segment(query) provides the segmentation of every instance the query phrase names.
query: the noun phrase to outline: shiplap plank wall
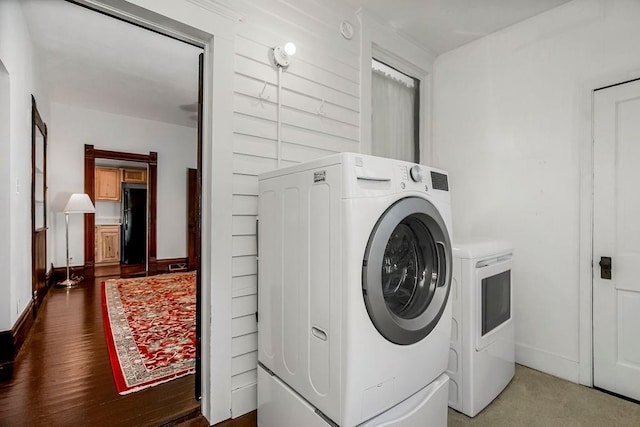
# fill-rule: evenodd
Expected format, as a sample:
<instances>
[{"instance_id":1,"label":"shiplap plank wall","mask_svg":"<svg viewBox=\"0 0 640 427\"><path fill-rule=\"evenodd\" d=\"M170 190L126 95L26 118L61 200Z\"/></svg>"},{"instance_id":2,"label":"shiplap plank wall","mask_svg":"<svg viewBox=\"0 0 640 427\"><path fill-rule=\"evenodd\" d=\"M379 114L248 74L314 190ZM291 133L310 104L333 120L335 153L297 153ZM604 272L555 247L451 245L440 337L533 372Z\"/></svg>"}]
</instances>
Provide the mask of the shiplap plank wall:
<instances>
[{"instance_id":1,"label":"shiplap plank wall","mask_svg":"<svg viewBox=\"0 0 640 427\"><path fill-rule=\"evenodd\" d=\"M358 21L353 10L336 1L330 5L321 0L303 0L289 1L265 0L258 2L246 0L236 2L246 19L237 27L234 90L233 188L232 335L232 416L237 417L255 408L257 349L257 264L256 219L258 204L258 174L277 168L277 71L270 61L270 48L292 40L298 48L289 68L282 72L281 157L282 167L343 151L360 151L360 49ZM354 37L349 42L340 33L340 23L347 19L354 27Z\"/></svg>"}]
</instances>

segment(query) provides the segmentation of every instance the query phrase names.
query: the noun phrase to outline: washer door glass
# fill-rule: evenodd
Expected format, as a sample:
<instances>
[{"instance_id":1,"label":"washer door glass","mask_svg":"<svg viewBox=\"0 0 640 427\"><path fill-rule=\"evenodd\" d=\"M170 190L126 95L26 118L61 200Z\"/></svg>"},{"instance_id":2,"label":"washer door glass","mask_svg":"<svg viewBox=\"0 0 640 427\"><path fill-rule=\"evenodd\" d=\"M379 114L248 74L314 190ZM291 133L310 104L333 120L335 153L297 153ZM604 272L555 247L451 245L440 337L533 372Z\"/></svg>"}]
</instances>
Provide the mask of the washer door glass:
<instances>
[{"instance_id":1,"label":"washer door glass","mask_svg":"<svg viewBox=\"0 0 640 427\"><path fill-rule=\"evenodd\" d=\"M403 219L393 231L384 251L382 270L382 288L384 299L388 308L393 314L406 319L415 318L425 310L435 291L438 277L438 259L434 240L429 232L417 215L413 214Z\"/></svg>"},{"instance_id":2,"label":"washer door glass","mask_svg":"<svg viewBox=\"0 0 640 427\"><path fill-rule=\"evenodd\" d=\"M363 294L368 313L374 325L385 338L394 343L408 345L419 341L429 334L440 318L447 302L451 277L451 247L448 233L442 217L434 206L425 199L413 197L399 200L387 210L378 221L370 237L366 251L363 266Z\"/></svg>"}]
</instances>

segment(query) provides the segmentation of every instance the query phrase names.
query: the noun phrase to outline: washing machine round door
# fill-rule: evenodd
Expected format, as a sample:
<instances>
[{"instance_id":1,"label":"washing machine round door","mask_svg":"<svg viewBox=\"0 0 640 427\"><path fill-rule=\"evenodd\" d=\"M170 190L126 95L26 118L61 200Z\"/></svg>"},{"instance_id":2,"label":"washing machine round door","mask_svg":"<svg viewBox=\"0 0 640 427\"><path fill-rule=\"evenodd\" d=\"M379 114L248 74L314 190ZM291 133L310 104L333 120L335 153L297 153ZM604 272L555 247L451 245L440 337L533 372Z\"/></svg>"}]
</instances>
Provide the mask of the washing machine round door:
<instances>
[{"instance_id":1,"label":"washing machine round door","mask_svg":"<svg viewBox=\"0 0 640 427\"><path fill-rule=\"evenodd\" d=\"M371 233L364 256L362 280L363 295L368 313L375 327L388 340L399 345L408 345L420 341L433 330L443 313L450 292L452 255L450 238L444 220L433 204L423 198L409 197L398 201L385 211Z\"/></svg>"}]
</instances>

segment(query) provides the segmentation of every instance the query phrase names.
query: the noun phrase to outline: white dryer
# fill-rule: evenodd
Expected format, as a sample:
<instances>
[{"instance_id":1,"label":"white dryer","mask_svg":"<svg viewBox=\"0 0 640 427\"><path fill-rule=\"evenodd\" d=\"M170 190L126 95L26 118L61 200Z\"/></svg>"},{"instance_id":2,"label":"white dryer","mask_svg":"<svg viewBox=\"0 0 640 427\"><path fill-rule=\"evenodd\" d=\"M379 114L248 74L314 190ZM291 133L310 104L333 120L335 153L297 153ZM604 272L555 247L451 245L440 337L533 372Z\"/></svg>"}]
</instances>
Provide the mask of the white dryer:
<instances>
[{"instance_id":1,"label":"white dryer","mask_svg":"<svg viewBox=\"0 0 640 427\"><path fill-rule=\"evenodd\" d=\"M450 197L446 172L406 162L350 153L345 153L263 174L259 178L259 255L258 312L259 324L258 423L259 427L314 426L338 425L343 427L384 424L389 426L446 425L448 382L446 374L451 322L449 296L452 266Z\"/></svg>"},{"instance_id":2,"label":"white dryer","mask_svg":"<svg viewBox=\"0 0 640 427\"><path fill-rule=\"evenodd\" d=\"M513 296L511 276L513 247L509 242L477 238L454 242L453 252L454 256L452 289L453 321L449 362L447 373L450 377L449 406L471 417L475 416L496 398L513 378L515 371L514 325L512 307Z\"/></svg>"}]
</instances>

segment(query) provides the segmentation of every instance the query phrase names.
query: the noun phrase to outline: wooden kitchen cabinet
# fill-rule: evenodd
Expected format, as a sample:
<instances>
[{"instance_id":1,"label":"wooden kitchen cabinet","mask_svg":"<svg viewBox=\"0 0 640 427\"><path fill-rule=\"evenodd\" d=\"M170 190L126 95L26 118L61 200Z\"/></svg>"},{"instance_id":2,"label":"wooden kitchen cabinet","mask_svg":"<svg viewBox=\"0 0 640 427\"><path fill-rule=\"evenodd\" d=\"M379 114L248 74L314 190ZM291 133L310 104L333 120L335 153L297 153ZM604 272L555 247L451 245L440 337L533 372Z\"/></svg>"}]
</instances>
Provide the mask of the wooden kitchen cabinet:
<instances>
[{"instance_id":1,"label":"wooden kitchen cabinet","mask_svg":"<svg viewBox=\"0 0 640 427\"><path fill-rule=\"evenodd\" d=\"M147 179L147 173L146 169L130 169L126 168L122 170L122 181L130 183L146 183Z\"/></svg>"},{"instance_id":2,"label":"wooden kitchen cabinet","mask_svg":"<svg viewBox=\"0 0 640 427\"><path fill-rule=\"evenodd\" d=\"M103 200L120 201L121 185L121 171L119 168L101 167L95 167L95 200Z\"/></svg>"},{"instance_id":3,"label":"wooden kitchen cabinet","mask_svg":"<svg viewBox=\"0 0 640 427\"><path fill-rule=\"evenodd\" d=\"M96 254L95 263L99 264L120 263L120 225L96 225L95 241Z\"/></svg>"}]
</instances>

